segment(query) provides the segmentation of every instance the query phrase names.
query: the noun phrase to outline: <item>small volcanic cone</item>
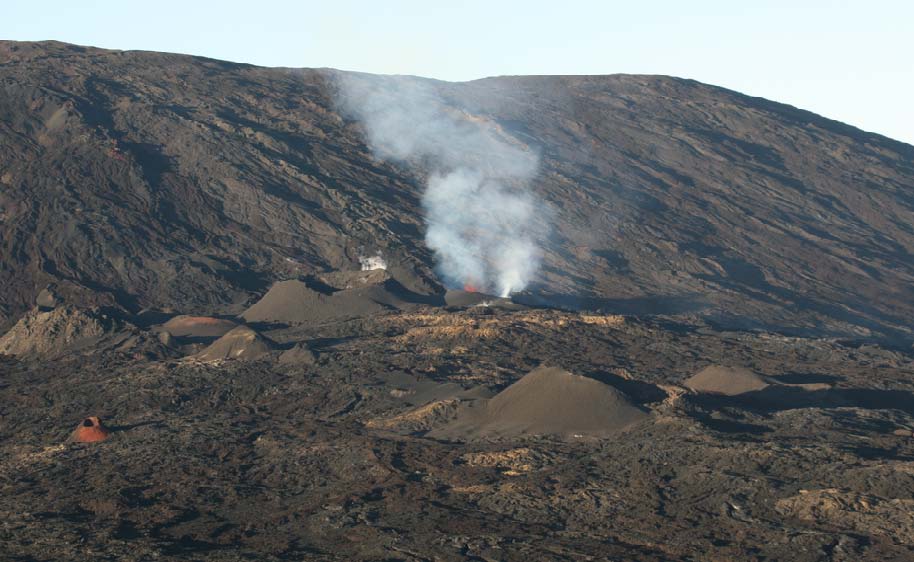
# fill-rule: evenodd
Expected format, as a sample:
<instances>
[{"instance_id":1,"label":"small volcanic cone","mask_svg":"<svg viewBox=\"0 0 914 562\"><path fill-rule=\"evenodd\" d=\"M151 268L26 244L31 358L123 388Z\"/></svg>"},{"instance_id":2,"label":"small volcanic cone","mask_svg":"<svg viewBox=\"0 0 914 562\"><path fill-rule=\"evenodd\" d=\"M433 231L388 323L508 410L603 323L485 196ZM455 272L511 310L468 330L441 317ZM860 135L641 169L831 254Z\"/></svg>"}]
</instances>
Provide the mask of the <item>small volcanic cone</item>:
<instances>
[{"instance_id":1,"label":"small volcanic cone","mask_svg":"<svg viewBox=\"0 0 914 562\"><path fill-rule=\"evenodd\" d=\"M87 443L103 441L109 437L110 433L108 429L104 426L100 418L96 416L91 416L84 419L74 431L71 436L72 441L82 443Z\"/></svg>"},{"instance_id":2,"label":"small volcanic cone","mask_svg":"<svg viewBox=\"0 0 914 562\"><path fill-rule=\"evenodd\" d=\"M683 382L683 386L700 393L717 394L727 396L734 396L764 389L770 385L770 380L746 368L712 365L705 368Z\"/></svg>"},{"instance_id":3,"label":"small volcanic cone","mask_svg":"<svg viewBox=\"0 0 914 562\"><path fill-rule=\"evenodd\" d=\"M517 308L522 306L515 307L513 301L509 299L485 293L480 291L476 287L470 286L468 288L473 290L459 289L451 289L447 290L444 296L445 305L449 307L460 308L465 308L474 307L478 305L495 306L505 308Z\"/></svg>"},{"instance_id":4,"label":"small volcanic cone","mask_svg":"<svg viewBox=\"0 0 914 562\"><path fill-rule=\"evenodd\" d=\"M632 425L647 417L648 413L632 402L623 392L605 383L556 368L541 367L532 371L489 400L484 407L464 410L451 425L431 432L429 436L461 439L492 436L503 437L515 437L535 435L576 436L604 436Z\"/></svg>"},{"instance_id":5,"label":"small volcanic cone","mask_svg":"<svg viewBox=\"0 0 914 562\"><path fill-rule=\"evenodd\" d=\"M259 358L270 353L273 348L272 343L249 327L241 325L231 330L202 351L194 356L198 360L209 362L219 361L228 359L251 360Z\"/></svg>"},{"instance_id":6,"label":"small volcanic cone","mask_svg":"<svg viewBox=\"0 0 914 562\"><path fill-rule=\"evenodd\" d=\"M420 303L429 302L429 298L409 292L384 270L338 272L323 274L317 279L283 281L275 283L259 301L242 313L241 317L248 322L276 322L288 324L315 324L369 316L387 311L409 309Z\"/></svg>"},{"instance_id":7,"label":"small volcanic cone","mask_svg":"<svg viewBox=\"0 0 914 562\"><path fill-rule=\"evenodd\" d=\"M198 337L205 338L212 337L219 338L238 326L237 323L229 320L211 317L180 315L169 320L162 325L163 331L168 333L174 337Z\"/></svg>"}]
</instances>

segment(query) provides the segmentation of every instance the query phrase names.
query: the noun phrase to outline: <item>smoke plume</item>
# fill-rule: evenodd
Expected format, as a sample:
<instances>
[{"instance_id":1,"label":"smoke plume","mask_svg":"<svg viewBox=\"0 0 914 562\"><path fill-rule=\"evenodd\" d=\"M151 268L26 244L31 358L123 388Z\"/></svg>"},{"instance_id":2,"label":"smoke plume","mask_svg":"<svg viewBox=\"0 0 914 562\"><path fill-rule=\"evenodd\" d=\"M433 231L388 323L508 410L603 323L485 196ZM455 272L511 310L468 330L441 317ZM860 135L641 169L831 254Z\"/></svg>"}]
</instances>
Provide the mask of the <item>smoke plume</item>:
<instances>
[{"instance_id":1,"label":"smoke plume","mask_svg":"<svg viewBox=\"0 0 914 562\"><path fill-rule=\"evenodd\" d=\"M495 292L505 297L526 287L539 267L540 251L535 241L542 232L545 221L542 205L527 188L538 168L538 158L522 144L502 131L495 123L470 113L452 100L449 104L437 94L431 81L413 78L346 74L337 79L342 111L362 123L371 149L380 158L419 164L430 171L422 201L427 222L426 243L436 254L439 272L448 285Z\"/></svg>"},{"instance_id":2,"label":"smoke plume","mask_svg":"<svg viewBox=\"0 0 914 562\"><path fill-rule=\"evenodd\" d=\"M368 271L381 269L386 271L387 267L387 261L379 254L375 256L360 256L359 259L362 271Z\"/></svg>"}]
</instances>

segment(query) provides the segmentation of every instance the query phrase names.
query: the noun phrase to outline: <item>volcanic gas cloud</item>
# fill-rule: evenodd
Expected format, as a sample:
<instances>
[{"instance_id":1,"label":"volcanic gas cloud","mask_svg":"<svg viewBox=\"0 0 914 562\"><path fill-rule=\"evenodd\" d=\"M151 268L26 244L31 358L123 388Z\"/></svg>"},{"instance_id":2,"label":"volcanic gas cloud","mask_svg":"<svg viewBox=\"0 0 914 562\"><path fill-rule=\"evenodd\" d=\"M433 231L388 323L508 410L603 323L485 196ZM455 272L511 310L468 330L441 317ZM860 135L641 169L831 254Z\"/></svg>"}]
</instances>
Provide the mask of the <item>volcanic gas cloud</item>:
<instances>
[{"instance_id":1,"label":"volcanic gas cloud","mask_svg":"<svg viewBox=\"0 0 914 562\"><path fill-rule=\"evenodd\" d=\"M441 99L431 81L415 78L340 74L336 82L342 111L362 122L371 148L378 157L401 161L412 161L430 170L423 201L427 224L426 243L437 255L439 272L449 285L496 292L505 297L526 287L539 267L540 253L537 241L545 235L547 213L528 187L538 168L538 156L484 117L471 114L458 101Z\"/></svg>"}]
</instances>

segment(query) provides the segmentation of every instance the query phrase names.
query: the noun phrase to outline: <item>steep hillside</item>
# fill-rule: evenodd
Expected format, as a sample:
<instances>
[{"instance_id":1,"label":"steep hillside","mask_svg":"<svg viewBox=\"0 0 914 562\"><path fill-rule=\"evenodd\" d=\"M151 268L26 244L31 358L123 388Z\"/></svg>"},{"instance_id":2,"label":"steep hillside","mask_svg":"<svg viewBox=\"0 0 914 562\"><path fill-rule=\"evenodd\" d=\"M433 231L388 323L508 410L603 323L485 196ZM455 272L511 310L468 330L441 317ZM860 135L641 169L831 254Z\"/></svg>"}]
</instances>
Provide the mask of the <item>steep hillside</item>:
<instances>
[{"instance_id":1,"label":"steep hillside","mask_svg":"<svg viewBox=\"0 0 914 562\"><path fill-rule=\"evenodd\" d=\"M366 145L361 125L340 115L334 96L336 71L268 69L179 55L109 51L52 43L0 42L0 285L0 327L11 326L48 284L68 303L179 310L186 313L241 312L276 281L334 269L358 269L359 258L382 253L393 276L411 292L443 293L426 246L420 197L428 170L419 162L389 163L374 157ZM505 77L462 83L427 82L443 99L471 119L484 120L541 158L533 188L547 204L542 216L553 225L544 245L544 268L524 299L628 313L700 314L719 326L910 342L914 335L914 148L787 106L687 80L666 77L617 75L585 77Z\"/></svg>"}]
</instances>

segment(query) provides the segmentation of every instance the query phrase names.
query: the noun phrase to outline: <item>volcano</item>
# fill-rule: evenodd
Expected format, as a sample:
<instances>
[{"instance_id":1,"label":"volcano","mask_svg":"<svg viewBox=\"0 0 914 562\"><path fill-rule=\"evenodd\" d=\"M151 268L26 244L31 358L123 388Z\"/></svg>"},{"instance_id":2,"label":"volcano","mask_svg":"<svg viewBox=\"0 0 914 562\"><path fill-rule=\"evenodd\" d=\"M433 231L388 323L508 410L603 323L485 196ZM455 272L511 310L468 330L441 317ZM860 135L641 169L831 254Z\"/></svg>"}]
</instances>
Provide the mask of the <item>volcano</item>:
<instances>
[{"instance_id":1,"label":"volcano","mask_svg":"<svg viewBox=\"0 0 914 562\"><path fill-rule=\"evenodd\" d=\"M442 163L416 158L386 159L370 146L368 125L340 109L341 70L258 67L184 55L114 51L63 44L0 42L0 530L1 560L798 560L909 560L914 490L914 148L799 109L693 81L664 76L515 76L451 83L404 76L384 77L392 92L421 84L457 128L478 128L539 162L501 187L528 192L521 253L496 252L521 278L454 268L447 255L498 269L484 250L446 254L426 241L431 225L423 194ZM473 223L479 243L496 240L505 205L469 207L492 216ZM450 199L436 204L436 219L447 222ZM463 161L486 158L475 144ZM515 287L509 299L485 293Z\"/></svg>"},{"instance_id":2,"label":"volcano","mask_svg":"<svg viewBox=\"0 0 914 562\"><path fill-rule=\"evenodd\" d=\"M180 310L186 314L239 314L276 282L332 270L358 270L365 255L383 254L389 270L408 290L425 295L441 295L434 257L424 245L420 196L425 177L422 168L377 160L366 146L360 124L339 115L332 70L270 69L179 55L112 51L63 44L1 42L0 47L0 171L0 284L0 327L8 327L32 307L41 289L54 284L58 297L69 304L117 306L134 313L143 308ZM530 290L551 306L599 308L620 313L701 315L720 327L911 344L914 312L913 147L788 106L688 80L662 76L616 75L561 77L500 77L461 83L422 81L452 110L489 124L512 142L542 156L532 188L553 213L553 233L542 244L543 269Z\"/></svg>"}]
</instances>

